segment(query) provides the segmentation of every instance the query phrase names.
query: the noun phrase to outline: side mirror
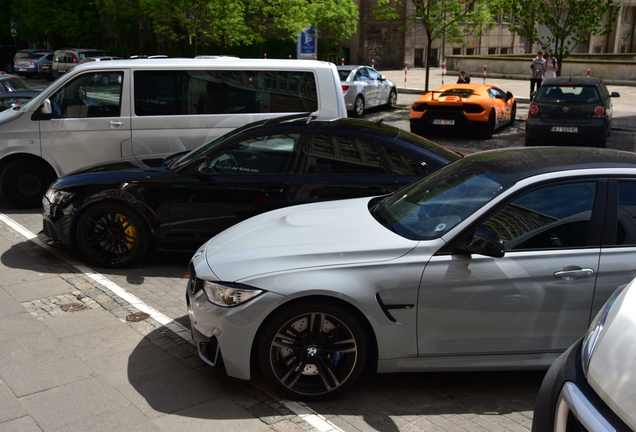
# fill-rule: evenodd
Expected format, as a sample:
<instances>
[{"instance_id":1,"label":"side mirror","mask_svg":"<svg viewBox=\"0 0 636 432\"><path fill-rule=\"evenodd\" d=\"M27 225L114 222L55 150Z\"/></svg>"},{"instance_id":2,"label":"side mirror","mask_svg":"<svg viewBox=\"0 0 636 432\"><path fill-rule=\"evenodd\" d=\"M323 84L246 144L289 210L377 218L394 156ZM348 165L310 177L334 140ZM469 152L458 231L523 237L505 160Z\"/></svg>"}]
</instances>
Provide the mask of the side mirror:
<instances>
[{"instance_id":1,"label":"side mirror","mask_svg":"<svg viewBox=\"0 0 636 432\"><path fill-rule=\"evenodd\" d=\"M197 168L197 176L201 179L206 180L210 180L211 177L213 173L213 169L210 164L208 161L201 163Z\"/></svg>"},{"instance_id":2,"label":"side mirror","mask_svg":"<svg viewBox=\"0 0 636 432\"><path fill-rule=\"evenodd\" d=\"M53 114L52 113L52 109L50 100L48 98L44 100L42 105L41 108L41 113L47 115Z\"/></svg>"},{"instance_id":3,"label":"side mirror","mask_svg":"<svg viewBox=\"0 0 636 432\"><path fill-rule=\"evenodd\" d=\"M386 81L386 77L385 75L381 75L380 80L382 81Z\"/></svg>"},{"instance_id":4,"label":"side mirror","mask_svg":"<svg viewBox=\"0 0 636 432\"><path fill-rule=\"evenodd\" d=\"M620 94L617 92L612 92L610 95L610 97L620 97Z\"/></svg>"},{"instance_id":5,"label":"side mirror","mask_svg":"<svg viewBox=\"0 0 636 432\"><path fill-rule=\"evenodd\" d=\"M509 90L506 94L506 96L508 100L513 98L513 95Z\"/></svg>"},{"instance_id":6,"label":"side mirror","mask_svg":"<svg viewBox=\"0 0 636 432\"><path fill-rule=\"evenodd\" d=\"M473 235L472 242L459 246L460 250L472 253L493 257L500 258L505 255L505 247L503 242L499 236L493 232L489 230L481 228L478 228Z\"/></svg>"}]
</instances>

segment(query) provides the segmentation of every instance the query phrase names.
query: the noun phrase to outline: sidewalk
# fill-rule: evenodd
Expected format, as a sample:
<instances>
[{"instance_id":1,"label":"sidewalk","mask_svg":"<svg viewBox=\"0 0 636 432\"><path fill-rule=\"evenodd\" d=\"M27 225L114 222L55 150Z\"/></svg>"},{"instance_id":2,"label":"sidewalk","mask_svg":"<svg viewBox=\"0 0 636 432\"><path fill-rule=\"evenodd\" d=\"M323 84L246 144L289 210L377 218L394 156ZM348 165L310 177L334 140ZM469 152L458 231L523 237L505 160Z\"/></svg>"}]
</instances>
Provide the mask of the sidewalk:
<instances>
[{"instance_id":1,"label":"sidewalk","mask_svg":"<svg viewBox=\"0 0 636 432\"><path fill-rule=\"evenodd\" d=\"M0 222L0 256L3 268L0 277L0 431L168 431L281 431L297 432L316 430L283 405L247 382L229 379L222 373L204 364L199 358L194 346L170 329L153 319L127 321L139 317L140 311L70 265L56 257L12 227L9 220L2 218Z\"/></svg>"}]
</instances>

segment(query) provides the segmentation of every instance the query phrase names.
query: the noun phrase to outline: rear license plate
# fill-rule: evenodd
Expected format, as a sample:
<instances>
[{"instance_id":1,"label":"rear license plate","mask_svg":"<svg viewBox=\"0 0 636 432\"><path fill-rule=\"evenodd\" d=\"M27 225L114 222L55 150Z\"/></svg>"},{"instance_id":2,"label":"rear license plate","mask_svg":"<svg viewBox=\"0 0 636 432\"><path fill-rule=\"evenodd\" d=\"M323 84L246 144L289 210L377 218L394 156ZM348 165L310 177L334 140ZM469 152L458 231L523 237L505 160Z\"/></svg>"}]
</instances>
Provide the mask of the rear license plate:
<instances>
[{"instance_id":1,"label":"rear license plate","mask_svg":"<svg viewBox=\"0 0 636 432\"><path fill-rule=\"evenodd\" d=\"M551 127L551 132L559 132L574 133L578 133L578 127L562 127L554 126L556 127Z\"/></svg>"},{"instance_id":2,"label":"rear license plate","mask_svg":"<svg viewBox=\"0 0 636 432\"><path fill-rule=\"evenodd\" d=\"M433 119L432 122L432 124L441 125L454 125L455 123L456 122L452 119Z\"/></svg>"},{"instance_id":3,"label":"rear license plate","mask_svg":"<svg viewBox=\"0 0 636 432\"><path fill-rule=\"evenodd\" d=\"M18 68L17 71L19 72L23 72L27 70L24 68Z\"/></svg>"}]
</instances>

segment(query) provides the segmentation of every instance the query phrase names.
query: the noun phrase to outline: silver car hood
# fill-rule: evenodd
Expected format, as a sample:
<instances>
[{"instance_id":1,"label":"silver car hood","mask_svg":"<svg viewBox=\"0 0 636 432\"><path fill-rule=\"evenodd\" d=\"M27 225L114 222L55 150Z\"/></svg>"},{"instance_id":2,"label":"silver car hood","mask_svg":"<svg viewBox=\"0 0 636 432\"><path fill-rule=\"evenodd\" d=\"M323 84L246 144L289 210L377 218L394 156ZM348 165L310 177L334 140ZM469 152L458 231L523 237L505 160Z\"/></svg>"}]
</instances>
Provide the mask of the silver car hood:
<instances>
[{"instance_id":1,"label":"silver car hood","mask_svg":"<svg viewBox=\"0 0 636 432\"><path fill-rule=\"evenodd\" d=\"M0 112L0 125L4 124L13 120L19 117L23 114L23 111L17 110L15 110L11 108L5 110Z\"/></svg>"},{"instance_id":2,"label":"silver car hood","mask_svg":"<svg viewBox=\"0 0 636 432\"><path fill-rule=\"evenodd\" d=\"M369 198L357 198L288 207L259 215L242 222L215 236L203 246L207 263L220 281L232 282L262 274L312 267L332 266L385 261L395 259L406 254L419 243L405 238L390 231L375 220L368 209Z\"/></svg>"}]
</instances>

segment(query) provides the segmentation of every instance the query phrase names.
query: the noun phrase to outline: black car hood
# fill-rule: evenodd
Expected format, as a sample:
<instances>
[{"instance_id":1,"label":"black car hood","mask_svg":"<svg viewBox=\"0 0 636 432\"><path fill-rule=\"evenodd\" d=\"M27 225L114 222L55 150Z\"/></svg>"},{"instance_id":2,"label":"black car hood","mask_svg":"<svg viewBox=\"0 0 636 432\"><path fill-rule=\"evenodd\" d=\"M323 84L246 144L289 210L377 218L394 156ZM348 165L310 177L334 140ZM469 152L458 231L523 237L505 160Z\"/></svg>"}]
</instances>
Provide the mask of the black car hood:
<instances>
[{"instance_id":1,"label":"black car hood","mask_svg":"<svg viewBox=\"0 0 636 432\"><path fill-rule=\"evenodd\" d=\"M174 175L170 170L163 168L137 168L133 169L91 172L82 173L80 172L60 178L50 187L55 188L63 188L82 185L97 184L108 184L125 182L128 183L166 180L174 177Z\"/></svg>"}]
</instances>

